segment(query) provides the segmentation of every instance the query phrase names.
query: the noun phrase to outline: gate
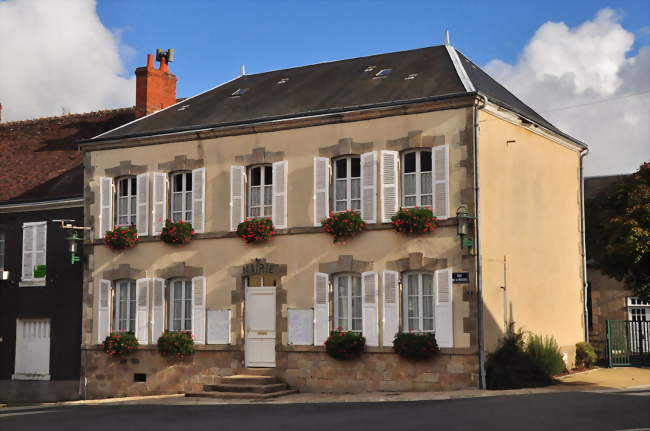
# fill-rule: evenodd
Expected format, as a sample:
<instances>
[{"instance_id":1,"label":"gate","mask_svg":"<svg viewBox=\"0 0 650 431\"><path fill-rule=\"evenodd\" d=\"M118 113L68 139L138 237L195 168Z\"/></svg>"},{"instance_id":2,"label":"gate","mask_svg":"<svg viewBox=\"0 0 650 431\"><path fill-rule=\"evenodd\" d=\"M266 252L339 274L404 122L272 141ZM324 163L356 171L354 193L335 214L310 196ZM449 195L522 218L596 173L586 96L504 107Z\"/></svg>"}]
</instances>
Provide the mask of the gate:
<instances>
[{"instance_id":1,"label":"gate","mask_svg":"<svg viewBox=\"0 0 650 431\"><path fill-rule=\"evenodd\" d=\"M646 366L650 365L650 321L612 320L607 320L607 341L608 367L621 366Z\"/></svg>"}]
</instances>

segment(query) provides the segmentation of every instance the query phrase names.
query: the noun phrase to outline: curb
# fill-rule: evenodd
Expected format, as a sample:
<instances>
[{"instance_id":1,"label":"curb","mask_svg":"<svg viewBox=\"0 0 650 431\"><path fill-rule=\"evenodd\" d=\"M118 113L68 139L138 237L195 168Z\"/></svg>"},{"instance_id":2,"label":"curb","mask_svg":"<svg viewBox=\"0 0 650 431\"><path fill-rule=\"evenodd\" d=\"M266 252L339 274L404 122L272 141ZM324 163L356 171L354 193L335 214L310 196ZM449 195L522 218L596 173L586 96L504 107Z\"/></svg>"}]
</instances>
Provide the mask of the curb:
<instances>
[{"instance_id":1,"label":"curb","mask_svg":"<svg viewBox=\"0 0 650 431\"><path fill-rule=\"evenodd\" d=\"M101 399L81 400L56 402L44 403L23 404L14 406L7 404L0 404L0 408L4 408L19 407L23 408L32 407L49 407L75 405L88 405L105 404L123 402L158 399L165 399L177 397L184 397L184 394L166 394L164 395L136 396L128 397L106 398Z\"/></svg>"}]
</instances>

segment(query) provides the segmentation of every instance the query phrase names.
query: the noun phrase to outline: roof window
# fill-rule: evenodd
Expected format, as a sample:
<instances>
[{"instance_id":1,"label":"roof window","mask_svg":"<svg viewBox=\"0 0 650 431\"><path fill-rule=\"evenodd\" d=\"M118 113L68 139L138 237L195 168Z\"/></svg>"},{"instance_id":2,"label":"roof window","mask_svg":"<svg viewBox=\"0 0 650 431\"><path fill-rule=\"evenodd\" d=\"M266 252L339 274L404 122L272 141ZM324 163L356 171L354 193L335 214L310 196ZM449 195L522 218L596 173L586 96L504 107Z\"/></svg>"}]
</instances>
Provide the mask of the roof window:
<instances>
[{"instance_id":1,"label":"roof window","mask_svg":"<svg viewBox=\"0 0 650 431\"><path fill-rule=\"evenodd\" d=\"M183 105L176 110L178 111L182 111L187 109L191 107L190 106L189 104L184 104L186 105Z\"/></svg>"},{"instance_id":2,"label":"roof window","mask_svg":"<svg viewBox=\"0 0 650 431\"><path fill-rule=\"evenodd\" d=\"M364 72L368 72L372 71L377 67L375 66L368 66L365 70L364 68Z\"/></svg>"},{"instance_id":3,"label":"roof window","mask_svg":"<svg viewBox=\"0 0 650 431\"><path fill-rule=\"evenodd\" d=\"M290 80L288 79L290 78L286 77L281 79L276 83L279 84L284 84Z\"/></svg>"},{"instance_id":4,"label":"roof window","mask_svg":"<svg viewBox=\"0 0 650 431\"><path fill-rule=\"evenodd\" d=\"M374 76L377 78L383 78L388 76L392 71L392 69L382 69Z\"/></svg>"},{"instance_id":5,"label":"roof window","mask_svg":"<svg viewBox=\"0 0 650 431\"><path fill-rule=\"evenodd\" d=\"M238 97L246 93L249 90L246 88L240 88L231 94L231 97Z\"/></svg>"},{"instance_id":6,"label":"roof window","mask_svg":"<svg viewBox=\"0 0 650 431\"><path fill-rule=\"evenodd\" d=\"M418 75L418 73L412 73L414 74L409 74L408 76L403 79L407 80L410 80L415 79Z\"/></svg>"}]
</instances>

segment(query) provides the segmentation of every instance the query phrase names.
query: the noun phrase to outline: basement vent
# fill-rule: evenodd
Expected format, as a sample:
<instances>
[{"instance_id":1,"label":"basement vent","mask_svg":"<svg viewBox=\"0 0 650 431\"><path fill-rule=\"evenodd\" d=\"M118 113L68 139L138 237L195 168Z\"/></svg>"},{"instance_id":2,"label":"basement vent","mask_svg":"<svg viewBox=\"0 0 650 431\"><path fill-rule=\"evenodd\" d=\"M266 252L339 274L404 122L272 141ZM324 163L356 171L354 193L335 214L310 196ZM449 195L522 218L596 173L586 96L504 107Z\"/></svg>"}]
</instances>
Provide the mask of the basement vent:
<instances>
[{"instance_id":1,"label":"basement vent","mask_svg":"<svg viewBox=\"0 0 650 431\"><path fill-rule=\"evenodd\" d=\"M145 373L135 373L133 377L133 381L136 382L146 382L147 376Z\"/></svg>"},{"instance_id":2,"label":"basement vent","mask_svg":"<svg viewBox=\"0 0 650 431\"><path fill-rule=\"evenodd\" d=\"M277 83L278 84L284 84L289 81L289 78L284 78L280 79Z\"/></svg>"},{"instance_id":3,"label":"basement vent","mask_svg":"<svg viewBox=\"0 0 650 431\"><path fill-rule=\"evenodd\" d=\"M392 69L382 69L374 76L377 78L384 78L388 76L392 71Z\"/></svg>"},{"instance_id":4,"label":"basement vent","mask_svg":"<svg viewBox=\"0 0 650 431\"><path fill-rule=\"evenodd\" d=\"M408 76L403 79L407 80L411 80L414 79L419 75L416 73L412 73L414 74L409 74Z\"/></svg>"},{"instance_id":5,"label":"basement vent","mask_svg":"<svg viewBox=\"0 0 650 431\"><path fill-rule=\"evenodd\" d=\"M241 88L239 89L238 89L230 95L232 96L230 97L238 97L246 93L249 90L246 88Z\"/></svg>"}]
</instances>

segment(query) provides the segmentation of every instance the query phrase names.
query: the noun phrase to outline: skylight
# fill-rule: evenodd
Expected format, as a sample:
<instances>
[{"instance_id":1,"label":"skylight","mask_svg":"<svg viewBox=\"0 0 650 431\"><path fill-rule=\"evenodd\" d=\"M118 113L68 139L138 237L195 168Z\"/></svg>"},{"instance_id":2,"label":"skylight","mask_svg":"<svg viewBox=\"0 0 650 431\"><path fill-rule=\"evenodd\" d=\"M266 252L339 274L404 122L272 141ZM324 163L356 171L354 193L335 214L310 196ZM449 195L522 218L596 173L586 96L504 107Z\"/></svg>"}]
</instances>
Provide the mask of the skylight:
<instances>
[{"instance_id":1,"label":"skylight","mask_svg":"<svg viewBox=\"0 0 650 431\"><path fill-rule=\"evenodd\" d=\"M281 79L276 83L279 84L284 84L289 81L289 78L286 77Z\"/></svg>"},{"instance_id":2,"label":"skylight","mask_svg":"<svg viewBox=\"0 0 650 431\"><path fill-rule=\"evenodd\" d=\"M244 94L249 90L246 88L240 88L231 94L231 97L237 97L242 95Z\"/></svg>"},{"instance_id":3,"label":"skylight","mask_svg":"<svg viewBox=\"0 0 650 431\"><path fill-rule=\"evenodd\" d=\"M365 70L364 68L364 72L368 72L372 71L377 67L375 66L368 66Z\"/></svg>"},{"instance_id":4,"label":"skylight","mask_svg":"<svg viewBox=\"0 0 650 431\"><path fill-rule=\"evenodd\" d=\"M382 69L374 76L377 77L385 77L389 75L392 71L392 69Z\"/></svg>"},{"instance_id":5,"label":"skylight","mask_svg":"<svg viewBox=\"0 0 650 431\"><path fill-rule=\"evenodd\" d=\"M408 76L403 79L407 80L411 80L414 79L419 75L416 73L412 73L414 74L409 74Z\"/></svg>"}]
</instances>

